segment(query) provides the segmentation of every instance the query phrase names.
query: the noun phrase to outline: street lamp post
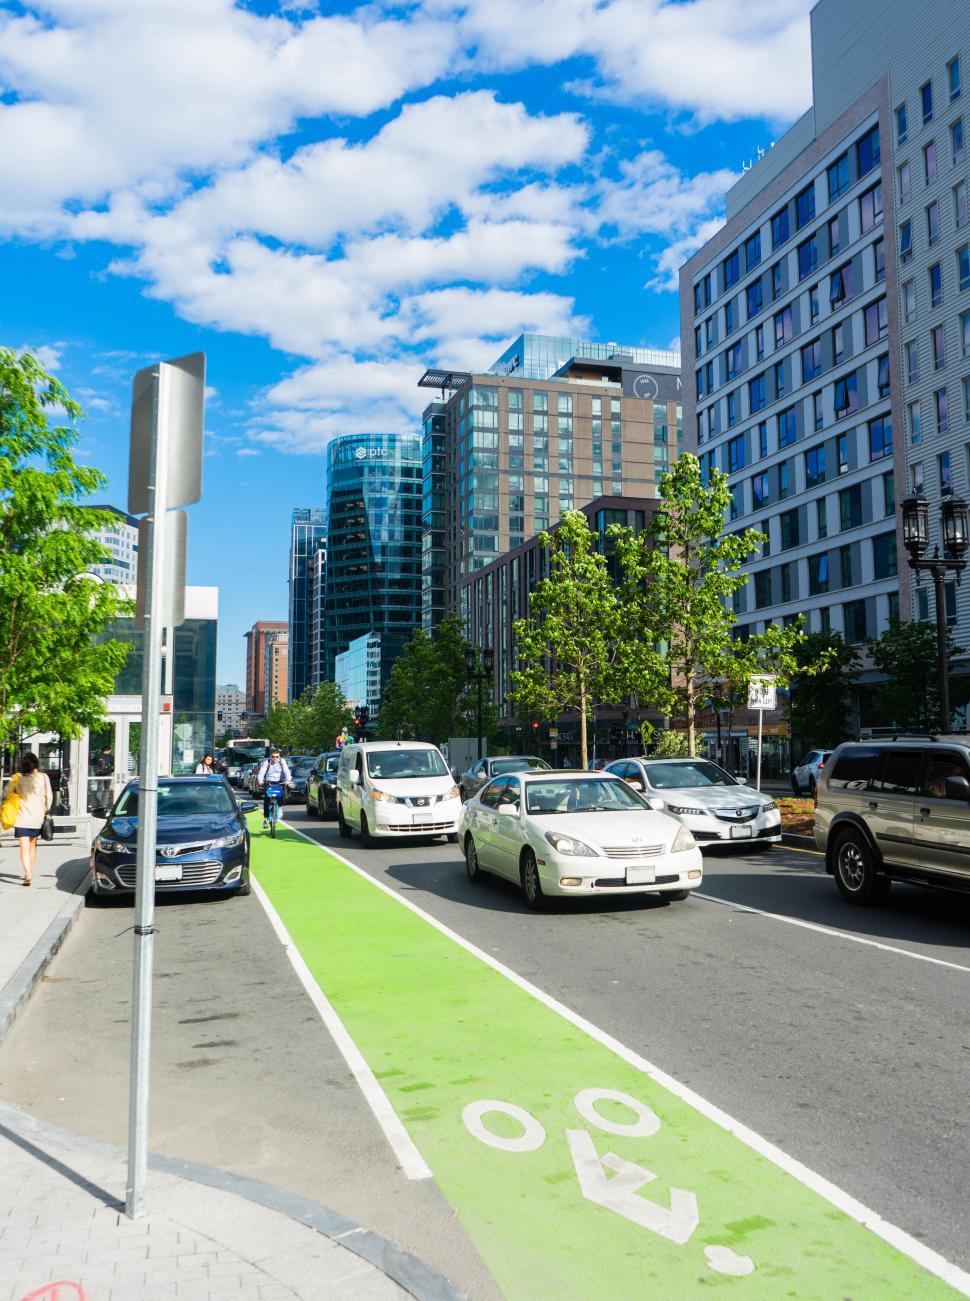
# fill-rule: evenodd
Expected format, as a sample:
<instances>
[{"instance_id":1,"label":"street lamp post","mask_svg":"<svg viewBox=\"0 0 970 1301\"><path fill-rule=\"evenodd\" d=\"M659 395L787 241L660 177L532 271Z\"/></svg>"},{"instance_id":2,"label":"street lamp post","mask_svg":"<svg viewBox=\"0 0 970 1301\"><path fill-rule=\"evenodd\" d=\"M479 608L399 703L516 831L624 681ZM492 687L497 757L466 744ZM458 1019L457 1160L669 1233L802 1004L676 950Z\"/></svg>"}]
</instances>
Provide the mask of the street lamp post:
<instances>
[{"instance_id":1,"label":"street lamp post","mask_svg":"<svg viewBox=\"0 0 970 1301\"><path fill-rule=\"evenodd\" d=\"M492 679L494 670L494 651L490 648L483 648L481 652L481 664L480 666L476 647L467 646L465 650L465 668L467 677L476 679L477 686L477 748L479 761L483 756L483 682Z\"/></svg>"},{"instance_id":2,"label":"street lamp post","mask_svg":"<svg viewBox=\"0 0 970 1301\"><path fill-rule=\"evenodd\" d=\"M970 542L968 531L967 504L963 499L950 495L941 504L943 555L937 545L931 557L925 555L929 545L929 509L927 499L920 494L906 498L902 504L903 536L910 568L916 573L929 572L933 580L936 606L939 685L941 708L941 730L946 732L950 722L950 706L947 653L947 636L944 583L947 572L954 572L958 585L961 574L967 563L966 555Z\"/></svg>"}]
</instances>

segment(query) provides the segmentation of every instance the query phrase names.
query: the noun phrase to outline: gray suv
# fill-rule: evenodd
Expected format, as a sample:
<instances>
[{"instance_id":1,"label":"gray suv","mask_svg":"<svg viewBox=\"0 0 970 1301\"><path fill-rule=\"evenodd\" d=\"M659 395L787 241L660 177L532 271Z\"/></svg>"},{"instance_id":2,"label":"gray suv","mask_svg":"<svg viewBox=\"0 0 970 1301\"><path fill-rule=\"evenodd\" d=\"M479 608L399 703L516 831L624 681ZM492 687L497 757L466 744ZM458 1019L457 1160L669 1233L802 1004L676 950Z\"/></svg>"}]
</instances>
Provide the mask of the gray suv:
<instances>
[{"instance_id":1,"label":"gray suv","mask_svg":"<svg viewBox=\"0 0 970 1301\"><path fill-rule=\"evenodd\" d=\"M964 736L898 737L888 740L842 744L819 773L814 826L816 844L826 857L826 870L833 875L844 898L856 904L875 903L886 896L892 880L970 890L970 737Z\"/></svg>"}]
</instances>

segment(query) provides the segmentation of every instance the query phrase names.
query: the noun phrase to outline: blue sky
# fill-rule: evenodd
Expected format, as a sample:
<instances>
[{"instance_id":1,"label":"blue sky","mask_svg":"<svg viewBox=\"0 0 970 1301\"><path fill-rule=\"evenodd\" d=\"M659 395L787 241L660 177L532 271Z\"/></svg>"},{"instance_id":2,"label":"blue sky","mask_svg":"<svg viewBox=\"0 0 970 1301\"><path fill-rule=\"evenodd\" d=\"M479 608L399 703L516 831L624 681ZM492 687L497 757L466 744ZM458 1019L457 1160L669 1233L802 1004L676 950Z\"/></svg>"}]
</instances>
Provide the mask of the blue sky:
<instances>
[{"instance_id":1,"label":"blue sky","mask_svg":"<svg viewBox=\"0 0 970 1301\"><path fill-rule=\"evenodd\" d=\"M810 76L807 0L437 0L368 5L222 0L7 0L0 20L0 342L36 350L87 407L80 454L110 477L107 499L125 506L130 377L151 360L203 349L209 361L204 500L190 512L189 581L221 588L219 679L243 681L243 633L256 618L284 618L290 508L323 504L325 443L338 433L415 428L423 400L414 383L427 364L482 368L523 328L668 348L679 332L676 267L717 228L731 177L808 106Z\"/></svg>"}]
</instances>

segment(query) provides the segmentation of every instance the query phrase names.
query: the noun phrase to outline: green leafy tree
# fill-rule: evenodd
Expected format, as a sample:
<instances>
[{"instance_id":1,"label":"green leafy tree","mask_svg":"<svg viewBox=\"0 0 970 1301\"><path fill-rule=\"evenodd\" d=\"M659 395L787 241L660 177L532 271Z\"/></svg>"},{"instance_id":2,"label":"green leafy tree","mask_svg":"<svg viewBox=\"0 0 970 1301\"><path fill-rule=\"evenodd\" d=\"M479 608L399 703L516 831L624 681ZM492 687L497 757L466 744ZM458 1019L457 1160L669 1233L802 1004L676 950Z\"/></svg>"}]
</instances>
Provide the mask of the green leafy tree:
<instances>
[{"instance_id":1,"label":"green leafy tree","mask_svg":"<svg viewBox=\"0 0 970 1301\"><path fill-rule=\"evenodd\" d=\"M513 695L517 709L553 719L570 709L578 712L581 767L588 764L588 719L598 705L617 702L627 693L624 688L623 658L630 649L625 639L620 594L610 576L606 556L595 549L596 537L582 511L567 511L554 534L541 533L540 544L549 554L549 577L539 581L530 599L529 618L516 621L514 632L519 668L512 673Z\"/></svg>"},{"instance_id":2,"label":"green leafy tree","mask_svg":"<svg viewBox=\"0 0 970 1301\"><path fill-rule=\"evenodd\" d=\"M287 705L278 702L273 704L258 729L260 734L272 743L282 747L287 746Z\"/></svg>"},{"instance_id":3,"label":"green leafy tree","mask_svg":"<svg viewBox=\"0 0 970 1301\"><path fill-rule=\"evenodd\" d=\"M308 687L297 701L291 702L285 711L284 732L286 746L294 752L316 754L333 748L337 736L345 726L350 727L353 721L353 715L339 686L331 682L324 682L314 687Z\"/></svg>"},{"instance_id":4,"label":"green leafy tree","mask_svg":"<svg viewBox=\"0 0 970 1301\"><path fill-rule=\"evenodd\" d=\"M613 530L624 587L625 637L631 647L629 688L668 716L678 714L686 720L688 752L696 754L697 715L705 693L705 683L722 677L746 684L753 673L773 673L783 685L797 666L796 653L802 634L798 625L785 629L775 626L744 641L731 641L731 631L735 621L731 608L733 594L749 581L741 566L765 541L757 529L728 534L723 526L731 498L727 475L713 468L708 486L703 485L698 458L685 452L662 478L658 489L662 504L649 529L638 535L620 527Z\"/></svg>"},{"instance_id":5,"label":"green leafy tree","mask_svg":"<svg viewBox=\"0 0 970 1301\"><path fill-rule=\"evenodd\" d=\"M672 730L663 730L655 735L652 757L663 758L676 758L687 757L690 753L685 733Z\"/></svg>"},{"instance_id":6,"label":"green leafy tree","mask_svg":"<svg viewBox=\"0 0 970 1301\"><path fill-rule=\"evenodd\" d=\"M85 505L85 500L107 484L101 471L76 464L73 456L82 410L57 379L46 373L33 356L0 348L0 743L9 743L18 736L48 730L69 738L104 721L106 701L128 653L128 645L116 640L101 640L110 622L131 611L116 586L91 577L89 568L111 557L92 536L92 530L110 523L114 516ZM66 414L66 423L54 425L47 418L54 408Z\"/></svg>"},{"instance_id":7,"label":"green leafy tree","mask_svg":"<svg viewBox=\"0 0 970 1301\"><path fill-rule=\"evenodd\" d=\"M226 747L233 738L233 732L231 728L226 728L216 743L219 748Z\"/></svg>"},{"instance_id":8,"label":"green leafy tree","mask_svg":"<svg viewBox=\"0 0 970 1301\"><path fill-rule=\"evenodd\" d=\"M948 732L952 719L941 720L941 703L939 686L936 625L923 621L904 623L894 620L879 639L868 642L868 651L876 668L887 676L873 690L873 704L903 731L926 732L938 727ZM947 647L949 659L964 652L947 632ZM959 695L952 690L956 683L951 678L951 706L956 707L965 702L965 694L958 688Z\"/></svg>"},{"instance_id":9,"label":"green leafy tree","mask_svg":"<svg viewBox=\"0 0 970 1301\"><path fill-rule=\"evenodd\" d=\"M820 631L806 634L800 655L800 667L790 681L789 719L793 738L805 749L816 747L831 749L852 736L851 690L858 678L861 662L857 648L847 645L838 631Z\"/></svg>"}]
</instances>

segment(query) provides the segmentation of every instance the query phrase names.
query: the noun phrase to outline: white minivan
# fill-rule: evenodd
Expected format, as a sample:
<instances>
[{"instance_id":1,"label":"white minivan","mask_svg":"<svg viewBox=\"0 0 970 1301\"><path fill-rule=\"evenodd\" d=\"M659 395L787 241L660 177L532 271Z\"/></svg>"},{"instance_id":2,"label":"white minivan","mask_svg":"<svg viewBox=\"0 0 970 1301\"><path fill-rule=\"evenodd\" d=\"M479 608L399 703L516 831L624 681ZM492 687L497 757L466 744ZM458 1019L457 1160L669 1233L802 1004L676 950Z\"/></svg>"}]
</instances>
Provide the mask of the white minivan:
<instances>
[{"instance_id":1,"label":"white minivan","mask_svg":"<svg viewBox=\"0 0 970 1301\"><path fill-rule=\"evenodd\" d=\"M386 741L345 745L341 753L337 779L337 819L340 836L350 837L354 829L359 830L364 844L369 845L377 838L404 836L446 836L452 843L457 841L458 821L462 807L459 788L438 748L432 744L413 741Z\"/></svg>"}]
</instances>

